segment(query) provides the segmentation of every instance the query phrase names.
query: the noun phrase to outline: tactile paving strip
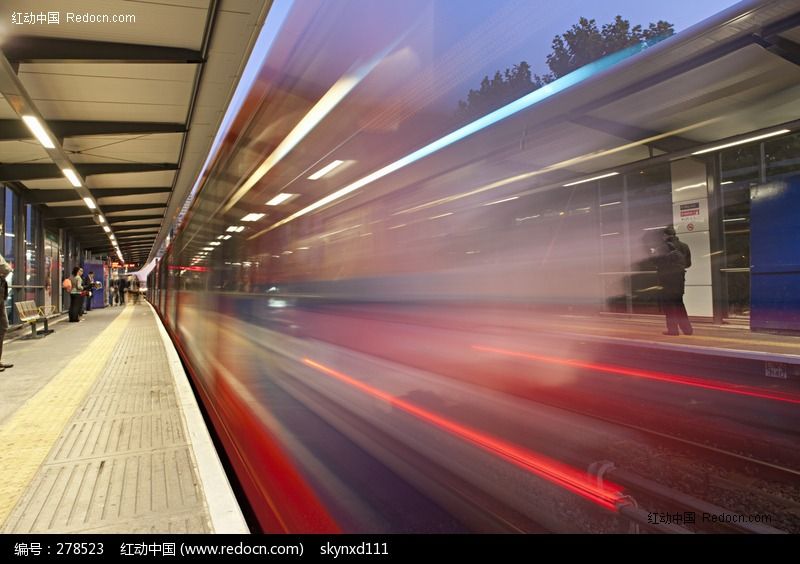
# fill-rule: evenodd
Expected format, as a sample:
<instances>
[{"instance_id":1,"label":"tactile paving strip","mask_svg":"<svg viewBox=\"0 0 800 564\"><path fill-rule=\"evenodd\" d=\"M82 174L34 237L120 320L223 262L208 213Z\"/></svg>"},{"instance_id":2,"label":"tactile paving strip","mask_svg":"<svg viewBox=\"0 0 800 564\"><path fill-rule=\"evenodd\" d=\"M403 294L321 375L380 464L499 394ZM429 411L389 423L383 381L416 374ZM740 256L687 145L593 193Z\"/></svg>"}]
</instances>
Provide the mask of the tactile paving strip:
<instances>
[{"instance_id":1,"label":"tactile paving strip","mask_svg":"<svg viewBox=\"0 0 800 564\"><path fill-rule=\"evenodd\" d=\"M7 521L3 531L20 533L79 532L161 532L166 533L211 532L210 521L200 489L191 447L188 443L163 344L152 316L146 307L129 307L130 318L116 335L117 339L101 373L70 420Z\"/></svg>"}]
</instances>

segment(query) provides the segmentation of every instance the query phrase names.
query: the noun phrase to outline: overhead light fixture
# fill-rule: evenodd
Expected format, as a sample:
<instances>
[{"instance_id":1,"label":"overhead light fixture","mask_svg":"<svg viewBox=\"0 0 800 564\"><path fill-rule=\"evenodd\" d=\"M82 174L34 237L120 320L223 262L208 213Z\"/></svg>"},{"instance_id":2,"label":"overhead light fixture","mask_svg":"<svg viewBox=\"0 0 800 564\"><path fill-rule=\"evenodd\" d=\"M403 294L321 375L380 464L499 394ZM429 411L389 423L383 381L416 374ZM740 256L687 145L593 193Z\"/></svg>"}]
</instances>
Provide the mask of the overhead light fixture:
<instances>
[{"instance_id":1,"label":"overhead light fixture","mask_svg":"<svg viewBox=\"0 0 800 564\"><path fill-rule=\"evenodd\" d=\"M68 168L66 169L62 169L62 172L72 185L77 188L82 185L80 180L74 170Z\"/></svg>"},{"instance_id":2,"label":"overhead light fixture","mask_svg":"<svg viewBox=\"0 0 800 564\"><path fill-rule=\"evenodd\" d=\"M101 223L105 223L106 221L104 217L105 216L99 215L99 220Z\"/></svg>"},{"instance_id":3,"label":"overhead light fixture","mask_svg":"<svg viewBox=\"0 0 800 564\"><path fill-rule=\"evenodd\" d=\"M103 227L104 231L108 233L109 232L111 231L110 227L106 225L104 226Z\"/></svg>"},{"instance_id":4,"label":"overhead light fixture","mask_svg":"<svg viewBox=\"0 0 800 564\"><path fill-rule=\"evenodd\" d=\"M43 147L50 149L54 149L56 147L37 118L31 115L21 116L24 122Z\"/></svg>"},{"instance_id":5,"label":"overhead light fixture","mask_svg":"<svg viewBox=\"0 0 800 564\"><path fill-rule=\"evenodd\" d=\"M83 199L86 204L89 208L93 210L97 208L96 204L95 203L92 198L88 197L84 197Z\"/></svg>"},{"instance_id":6,"label":"overhead light fixture","mask_svg":"<svg viewBox=\"0 0 800 564\"><path fill-rule=\"evenodd\" d=\"M614 172L605 174L573 182L565 184L563 184L563 187L568 187L601 179L610 177L615 176L619 174L619 172Z\"/></svg>"},{"instance_id":7,"label":"overhead light fixture","mask_svg":"<svg viewBox=\"0 0 800 564\"><path fill-rule=\"evenodd\" d=\"M261 213L250 213L245 216L240 220L242 221L249 222L253 222L258 220L264 217L267 214Z\"/></svg>"},{"instance_id":8,"label":"overhead light fixture","mask_svg":"<svg viewBox=\"0 0 800 564\"><path fill-rule=\"evenodd\" d=\"M233 226L229 226L226 230L228 232L240 232L244 230L244 226L232 225Z\"/></svg>"},{"instance_id":9,"label":"overhead light fixture","mask_svg":"<svg viewBox=\"0 0 800 564\"><path fill-rule=\"evenodd\" d=\"M203 247L203 250L206 251L213 251L214 249L214 247Z\"/></svg>"},{"instance_id":10,"label":"overhead light fixture","mask_svg":"<svg viewBox=\"0 0 800 564\"><path fill-rule=\"evenodd\" d=\"M791 131L788 129L783 129L772 132L743 139L737 141L715 146L691 153L693 155L699 155L718 150L767 138L788 133Z\"/></svg>"},{"instance_id":11,"label":"overhead light fixture","mask_svg":"<svg viewBox=\"0 0 800 564\"><path fill-rule=\"evenodd\" d=\"M231 238L233 236L229 235L223 235L220 237L224 240L227 240Z\"/></svg>"},{"instance_id":12,"label":"overhead light fixture","mask_svg":"<svg viewBox=\"0 0 800 564\"><path fill-rule=\"evenodd\" d=\"M285 202L295 196L297 194L281 193L265 203L265 205L274 206L280 205L280 204Z\"/></svg>"},{"instance_id":13,"label":"overhead light fixture","mask_svg":"<svg viewBox=\"0 0 800 564\"><path fill-rule=\"evenodd\" d=\"M217 246L221 245L221 243L217 241L213 241L208 244L212 246Z\"/></svg>"},{"instance_id":14,"label":"overhead light fixture","mask_svg":"<svg viewBox=\"0 0 800 564\"><path fill-rule=\"evenodd\" d=\"M313 180L319 179L328 174L345 162L341 160L335 160L329 164L307 178Z\"/></svg>"}]
</instances>

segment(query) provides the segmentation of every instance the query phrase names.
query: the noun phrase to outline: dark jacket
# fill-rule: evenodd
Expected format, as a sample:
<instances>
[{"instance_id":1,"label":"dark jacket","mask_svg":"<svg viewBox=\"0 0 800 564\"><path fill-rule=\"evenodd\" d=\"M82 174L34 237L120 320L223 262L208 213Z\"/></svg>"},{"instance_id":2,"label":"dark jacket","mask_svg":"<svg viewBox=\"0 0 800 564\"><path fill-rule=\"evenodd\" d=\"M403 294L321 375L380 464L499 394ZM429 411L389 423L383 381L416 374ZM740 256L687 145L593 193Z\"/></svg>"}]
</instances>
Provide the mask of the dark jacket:
<instances>
[{"instance_id":1,"label":"dark jacket","mask_svg":"<svg viewBox=\"0 0 800 564\"><path fill-rule=\"evenodd\" d=\"M683 295L685 288L685 270L691 266L691 253L689 247L678 239L677 236L672 236L665 241L656 259L656 265L659 283L662 287L665 295Z\"/></svg>"}]
</instances>

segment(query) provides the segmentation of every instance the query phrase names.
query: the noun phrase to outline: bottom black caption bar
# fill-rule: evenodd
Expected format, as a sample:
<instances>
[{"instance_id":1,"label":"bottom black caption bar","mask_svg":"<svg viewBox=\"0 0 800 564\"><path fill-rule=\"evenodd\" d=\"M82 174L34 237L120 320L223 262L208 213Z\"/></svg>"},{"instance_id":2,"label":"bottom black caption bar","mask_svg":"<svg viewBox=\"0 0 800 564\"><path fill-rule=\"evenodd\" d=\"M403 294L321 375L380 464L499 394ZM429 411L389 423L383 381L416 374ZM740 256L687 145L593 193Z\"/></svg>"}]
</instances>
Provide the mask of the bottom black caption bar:
<instances>
[{"instance_id":1,"label":"bottom black caption bar","mask_svg":"<svg viewBox=\"0 0 800 564\"><path fill-rule=\"evenodd\" d=\"M708 547L736 552L740 557L743 550L761 550L784 544L790 538L709 535L677 538L664 535L598 536L576 535L352 535L327 536L306 535L1 535L0 540L0 560L15 563L54 561L108 561L170 560L266 559L276 561L325 561L388 560L401 562L432 558L452 560L457 559L499 561L515 560L523 555L544 549L558 550L560 555L580 554L600 548L653 549L663 546L670 549Z\"/></svg>"}]
</instances>

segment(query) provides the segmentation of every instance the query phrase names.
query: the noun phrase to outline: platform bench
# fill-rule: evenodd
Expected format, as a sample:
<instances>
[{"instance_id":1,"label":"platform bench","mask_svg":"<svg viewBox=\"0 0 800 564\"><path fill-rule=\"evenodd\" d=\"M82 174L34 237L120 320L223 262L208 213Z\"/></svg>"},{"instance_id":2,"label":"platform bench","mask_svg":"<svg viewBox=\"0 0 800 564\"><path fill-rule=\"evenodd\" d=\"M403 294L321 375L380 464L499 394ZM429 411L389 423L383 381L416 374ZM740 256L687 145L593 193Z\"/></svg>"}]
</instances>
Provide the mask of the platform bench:
<instances>
[{"instance_id":1,"label":"platform bench","mask_svg":"<svg viewBox=\"0 0 800 564\"><path fill-rule=\"evenodd\" d=\"M31 338L36 338L40 335L44 336L53 332L48 326L48 315L51 315L55 310L55 306L37 306L34 300L17 302L15 303L21 323L29 323L31 326ZM44 330L37 332L36 323L41 320L44 324Z\"/></svg>"}]
</instances>

